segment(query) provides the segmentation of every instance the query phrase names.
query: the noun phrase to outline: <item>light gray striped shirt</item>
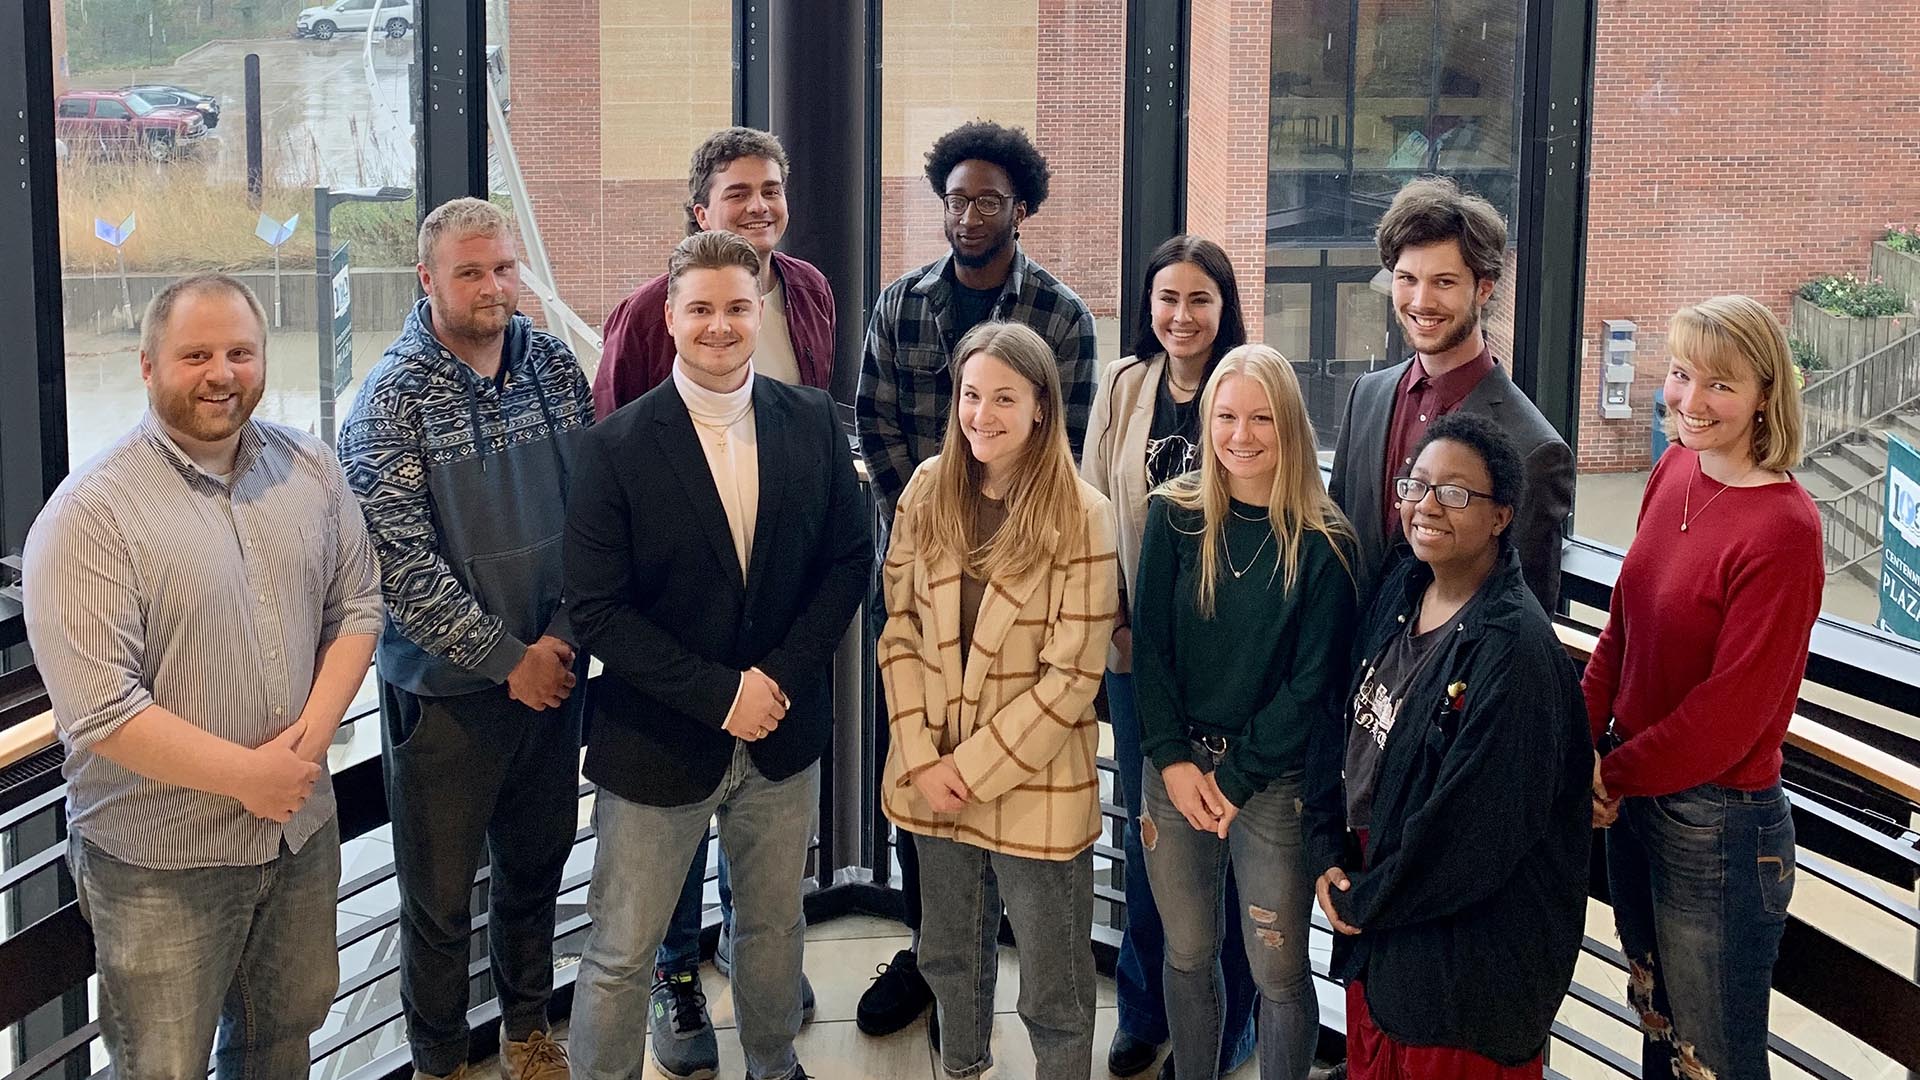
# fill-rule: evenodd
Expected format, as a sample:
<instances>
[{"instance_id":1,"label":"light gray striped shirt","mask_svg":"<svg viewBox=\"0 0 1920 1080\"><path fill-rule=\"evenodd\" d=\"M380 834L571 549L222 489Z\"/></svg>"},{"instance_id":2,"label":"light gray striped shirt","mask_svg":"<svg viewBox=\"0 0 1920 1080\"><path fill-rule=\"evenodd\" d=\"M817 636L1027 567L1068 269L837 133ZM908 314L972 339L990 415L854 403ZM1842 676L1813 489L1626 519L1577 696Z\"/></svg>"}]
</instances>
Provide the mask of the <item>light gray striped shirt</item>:
<instances>
[{"instance_id":1,"label":"light gray striped shirt","mask_svg":"<svg viewBox=\"0 0 1920 1080\"><path fill-rule=\"evenodd\" d=\"M311 691L320 647L339 636L378 633L382 613L375 563L361 513L331 452L309 434L255 419L242 430L232 477L214 477L190 461L149 410L140 425L65 478L33 525L25 546L23 583L28 634L67 753L68 822L88 840L117 860L157 869L262 864L277 856L282 838L296 851L335 813L331 780L325 774L302 809L284 825L256 818L235 799L160 783L123 768L91 748L149 705L158 704L219 737L251 748L267 741L297 720Z\"/></svg>"}]
</instances>

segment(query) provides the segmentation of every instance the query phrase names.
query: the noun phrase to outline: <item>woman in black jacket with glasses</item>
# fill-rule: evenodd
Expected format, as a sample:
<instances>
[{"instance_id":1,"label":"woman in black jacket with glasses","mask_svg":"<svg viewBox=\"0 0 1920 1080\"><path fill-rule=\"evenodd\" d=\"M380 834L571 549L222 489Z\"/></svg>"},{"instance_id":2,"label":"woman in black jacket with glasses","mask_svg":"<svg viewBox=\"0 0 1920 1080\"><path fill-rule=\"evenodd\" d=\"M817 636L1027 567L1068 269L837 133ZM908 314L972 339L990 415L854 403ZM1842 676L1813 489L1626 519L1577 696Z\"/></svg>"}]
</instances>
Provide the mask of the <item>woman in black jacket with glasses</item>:
<instances>
[{"instance_id":1,"label":"woman in black jacket with glasses","mask_svg":"<svg viewBox=\"0 0 1920 1080\"><path fill-rule=\"evenodd\" d=\"M1502 1080L1542 1076L1541 1052L1572 973L1584 921L1591 814L1589 787L1592 759L1575 671L1523 577L1507 533L1525 481L1521 461L1503 433L1486 418L1456 412L1431 425L1408 475L1396 481L1400 519L1412 551L1384 580L1356 643L1356 681L1343 724L1315 732L1308 769L1308 847L1319 904L1337 932L1331 971L1348 981L1348 1066L1352 1080L1410 1075Z\"/></svg>"}]
</instances>

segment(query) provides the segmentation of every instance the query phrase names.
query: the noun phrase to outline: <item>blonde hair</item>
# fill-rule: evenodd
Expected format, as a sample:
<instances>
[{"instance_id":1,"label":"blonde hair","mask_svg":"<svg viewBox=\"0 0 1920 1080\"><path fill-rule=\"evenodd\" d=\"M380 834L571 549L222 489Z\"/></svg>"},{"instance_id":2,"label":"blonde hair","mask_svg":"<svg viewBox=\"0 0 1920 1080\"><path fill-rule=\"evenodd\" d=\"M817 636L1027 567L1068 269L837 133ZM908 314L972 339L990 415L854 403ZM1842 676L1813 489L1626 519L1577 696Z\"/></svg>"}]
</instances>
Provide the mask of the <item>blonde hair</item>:
<instances>
[{"instance_id":1,"label":"blonde hair","mask_svg":"<svg viewBox=\"0 0 1920 1080\"><path fill-rule=\"evenodd\" d=\"M1063 525L1081 511L1081 496L1066 430L1057 361L1052 349L1033 329L1018 323L988 322L975 327L959 341L951 366L954 391L940 457L934 467L932 498L920 506L922 529L934 549L952 556L969 576L982 580L1012 581L1051 566L1062 542ZM959 418L962 373L968 360L983 353L1000 360L1033 385L1039 410L1039 422L1018 451L1003 498L1008 516L996 532L977 547L972 543L972 525L981 500L985 470L966 441Z\"/></svg>"},{"instance_id":2,"label":"blonde hair","mask_svg":"<svg viewBox=\"0 0 1920 1080\"><path fill-rule=\"evenodd\" d=\"M492 237L511 232L512 220L505 210L489 201L472 197L461 197L443 203L428 214L421 225L417 246L418 262L431 268L433 254L442 236L462 237L478 235Z\"/></svg>"},{"instance_id":3,"label":"blonde hair","mask_svg":"<svg viewBox=\"0 0 1920 1080\"><path fill-rule=\"evenodd\" d=\"M1346 551L1354 536L1351 526L1328 494L1320 478L1315 434L1292 367L1279 352L1264 344L1250 343L1231 350L1217 365L1204 390L1200 410L1201 468L1162 484L1155 492L1177 507L1202 516L1200 572L1196 592L1197 608L1203 617L1212 618L1224 543L1224 527L1230 511L1228 473L1217 457L1210 426L1220 388L1228 378L1246 377L1262 387L1272 410L1279 454L1267 507L1272 528L1281 545L1276 570L1284 570L1283 587L1290 590L1295 583L1303 535L1309 531L1322 533L1351 577L1353 570Z\"/></svg>"},{"instance_id":4,"label":"blonde hair","mask_svg":"<svg viewBox=\"0 0 1920 1080\"><path fill-rule=\"evenodd\" d=\"M1751 457L1759 468L1781 473L1799 465L1803 449L1804 427L1801 395L1786 334L1768 307L1745 295L1723 295L1680 309L1669 321L1667 342L1669 354L1694 366L1704 376L1754 377L1759 382L1761 405L1751 432ZM1668 439L1677 439L1677 419L1670 409L1665 424Z\"/></svg>"}]
</instances>

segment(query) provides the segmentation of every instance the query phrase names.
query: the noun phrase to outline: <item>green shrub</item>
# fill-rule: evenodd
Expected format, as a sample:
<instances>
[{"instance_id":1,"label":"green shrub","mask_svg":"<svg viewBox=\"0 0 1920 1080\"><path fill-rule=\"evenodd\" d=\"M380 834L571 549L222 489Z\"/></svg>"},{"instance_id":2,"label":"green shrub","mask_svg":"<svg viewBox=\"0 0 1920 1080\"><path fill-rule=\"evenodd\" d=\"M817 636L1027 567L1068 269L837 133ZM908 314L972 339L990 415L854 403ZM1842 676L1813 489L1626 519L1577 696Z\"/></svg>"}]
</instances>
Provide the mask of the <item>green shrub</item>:
<instances>
[{"instance_id":1,"label":"green shrub","mask_svg":"<svg viewBox=\"0 0 1920 1080\"><path fill-rule=\"evenodd\" d=\"M1884 242L1893 250L1907 254L1920 255L1920 223L1905 226L1890 224Z\"/></svg>"},{"instance_id":2,"label":"green shrub","mask_svg":"<svg viewBox=\"0 0 1920 1080\"><path fill-rule=\"evenodd\" d=\"M1817 372L1826 370L1826 362L1816 349L1812 343L1802 338L1794 337L1789 340L1793 363L1804 372Z\"/></svg>"},{"instance_id":3,"label":"green shrub","mask_svg":"<svg viewBox=\"0 0 1920 1080\"><path fill-rule=\"evenodd\" d=\"M1855 317L1874 317L1898 315L1907 311L1905 297L1876 277L1866 281L1849 272L1844 275L1827 275L1808 282L1799 288L1798 295L1831 314Z\"/></svg>"}]
</instances>

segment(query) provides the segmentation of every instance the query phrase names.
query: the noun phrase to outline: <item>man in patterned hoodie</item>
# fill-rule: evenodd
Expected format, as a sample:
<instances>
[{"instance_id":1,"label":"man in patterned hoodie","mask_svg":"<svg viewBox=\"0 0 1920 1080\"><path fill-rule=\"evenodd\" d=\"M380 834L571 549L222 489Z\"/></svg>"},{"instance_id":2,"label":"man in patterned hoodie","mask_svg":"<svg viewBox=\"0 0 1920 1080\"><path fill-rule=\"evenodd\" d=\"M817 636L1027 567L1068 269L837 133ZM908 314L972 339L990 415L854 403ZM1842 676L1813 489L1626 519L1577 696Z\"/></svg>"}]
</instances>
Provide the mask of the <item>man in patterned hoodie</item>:
<instances>
[{"instance_id":1,"label":"man in patterned hoodie","mask_svg":"<svg viewBox=\"0 0 1920 1080\"><path fill-rule=\"evenodd\" d=\"M486 201L464 197L435 208L420 228L418 273L426 298L416 304L400 335L369 375L339 438L339 454L378 553L387 615L376 655L382 682L383 757L401 902L402 996L416 1078L462 1076L468 1059L470 891L481 855L490 852L489 954L501 1011L501 1063L508 1080L560 1080L569 1074L565 1053L547 1034L556 897L575 829L585 656L576 653L562 588L564 506L573 446L594 417L589 383L568 347L518 314L517 252L508 214Z\"/></svg>"}]
</instances>

